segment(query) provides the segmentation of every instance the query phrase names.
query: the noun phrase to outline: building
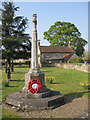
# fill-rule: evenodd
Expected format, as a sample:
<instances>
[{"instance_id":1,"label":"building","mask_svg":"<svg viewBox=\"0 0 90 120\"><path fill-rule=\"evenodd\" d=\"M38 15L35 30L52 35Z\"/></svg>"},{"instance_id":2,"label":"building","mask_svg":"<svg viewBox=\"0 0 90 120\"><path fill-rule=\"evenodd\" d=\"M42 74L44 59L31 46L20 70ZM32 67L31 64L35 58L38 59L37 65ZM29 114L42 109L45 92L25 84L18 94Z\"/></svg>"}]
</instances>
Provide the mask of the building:
<instances>
[{"instance_id":1,"label":"building","mask_svg":"<svg viewBox=\"0 0 90 120\"><path fill-rule=\"evenodd\" d=\"M41 68L42 64L50 63L59 62L63 62L67 60L68 60L73 56L74 52L70 45L70 42L68 46L40 46L40 41L38 41L38 63Z\"/></svg>"}]
</instances>

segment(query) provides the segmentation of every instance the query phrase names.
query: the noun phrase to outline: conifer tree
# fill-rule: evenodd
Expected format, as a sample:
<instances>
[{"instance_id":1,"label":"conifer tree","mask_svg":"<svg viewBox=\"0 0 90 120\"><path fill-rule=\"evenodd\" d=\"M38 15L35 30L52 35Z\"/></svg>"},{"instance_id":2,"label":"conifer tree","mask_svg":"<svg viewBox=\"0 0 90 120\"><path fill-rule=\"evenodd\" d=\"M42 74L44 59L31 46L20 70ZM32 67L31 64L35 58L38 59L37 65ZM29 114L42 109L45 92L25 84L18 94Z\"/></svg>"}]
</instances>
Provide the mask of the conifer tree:
<instances>
[{"instance_id":1,"label":"conifer tree","mask_svg":"<svg viewBox=\"0 0 90 120\"><path fill-rule=\"evenodd\" d=\"M2 7L2 47L3 45L2 50L2 58L7 59L9 66L10 68L11 62L11 58L13 59L19 57L17 58L23 57L21 58L25 58L25 54L28 59L29 55L27 51L29 50L30 52L30 48L27 47L28 46L30 47L31 44L29 34L26 34L25 31L27 27L27 25L28 19L22 16L15 16L15 12L18 11L19 7L15 7L14 3L12 2L3 2L2 5L3 9ZM19 56L17 56L18 54L17 50L18 52L19 50Z\"/></svg>"},{"instance_id":2,"label":"conifer tree","mask_svg":"<svg viewBox=\"0 0 90 120\"><path fill-rule=\"evenodd\" d=\"M83 48L82 40L79 39L77 43L76 52L76 54L80 57L81 57L84 51L84 46Z\"/></svg>"}]
</instances>

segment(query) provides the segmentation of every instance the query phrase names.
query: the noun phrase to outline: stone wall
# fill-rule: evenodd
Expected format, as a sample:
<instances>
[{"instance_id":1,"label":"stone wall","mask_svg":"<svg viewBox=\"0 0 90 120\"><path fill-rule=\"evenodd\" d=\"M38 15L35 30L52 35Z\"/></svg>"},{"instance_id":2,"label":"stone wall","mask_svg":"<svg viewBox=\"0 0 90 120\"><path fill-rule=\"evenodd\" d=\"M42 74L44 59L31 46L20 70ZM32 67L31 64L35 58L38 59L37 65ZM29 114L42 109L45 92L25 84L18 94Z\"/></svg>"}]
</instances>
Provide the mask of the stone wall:
<instances>
[{"instance_id":1,"label":"stone wall","mask_svg":"<svg viewBox=\"0 0 90 120\"><path fill-rule=\"evenodd\" d=\"M75 64L67 63L55 63L54 66L59 67L65 68L68 69L74 69L86 72L89 72L90 74L90 68L89 70L90 66L89 68L90 65L86 64L79 65Z\"/></svg>"},{"instance_id":2,"label":"stone wall","mask_svg":"<svg viewBox=\"0 0 90 120\"><path fill-rule=\"evenodd\" d=\"M31 61L31 59L14 59L13 62L20 62Z\"/></svg>"},{"instance_id":3,"label":"stone wall","mask_svg":"<svg viewBox=\"0 0 90 120\"><path fill-rule=\"evenodd\" d=\"M45 64L42 66L55 67L61 67L67 69L75 69L81 71L87 72L90 73L90 64L82 64L80 65L68 63L56 63L52 64Z\"/></svg>"}]
</instances>

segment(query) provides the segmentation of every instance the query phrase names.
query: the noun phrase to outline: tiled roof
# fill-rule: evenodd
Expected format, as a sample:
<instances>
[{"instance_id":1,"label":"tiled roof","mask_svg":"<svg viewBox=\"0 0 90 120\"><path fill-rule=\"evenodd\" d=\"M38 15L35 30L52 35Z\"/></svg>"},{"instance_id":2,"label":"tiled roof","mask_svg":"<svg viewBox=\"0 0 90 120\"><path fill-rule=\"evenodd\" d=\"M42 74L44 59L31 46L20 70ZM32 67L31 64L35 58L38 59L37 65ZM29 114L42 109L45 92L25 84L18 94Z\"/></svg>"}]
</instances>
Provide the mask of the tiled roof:
<instances>
[{"instance_id":1,"label":"tiled roof","mask_svg":"<svg viewBox=\"0 0 90 120\"><path fill-rule=\"evenodd\" d=\"M58 53L56 52L60 53L58 52L63 53L69 53L67 52L71 53L70 52L74 53L73 49L69 47L65 46L40 46L40 52L49 52Z\"/></svg>"},{"instance_id":2,"label":"tiled roof","mask_svg":"<svg viewBox=\"0 0 90 120\"><path fill-rule=\"evenodd\" d=\"M72 56L74 54L66 54L65 56L64 54L64 59L65 59L69 60Z\"/></svg>"}]
</instances>

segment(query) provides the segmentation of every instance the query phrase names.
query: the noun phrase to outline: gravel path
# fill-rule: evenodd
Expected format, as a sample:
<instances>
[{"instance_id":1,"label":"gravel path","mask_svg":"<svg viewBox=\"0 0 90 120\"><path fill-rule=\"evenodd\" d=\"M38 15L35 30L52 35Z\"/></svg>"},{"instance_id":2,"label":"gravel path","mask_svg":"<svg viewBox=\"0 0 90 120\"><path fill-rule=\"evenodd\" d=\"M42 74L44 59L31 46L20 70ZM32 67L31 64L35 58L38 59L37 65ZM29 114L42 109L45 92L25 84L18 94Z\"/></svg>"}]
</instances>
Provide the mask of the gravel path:
<instances>
[{"instance_id":1,"label":"gravel path","mask_svg":"<svg viewBox=\"0 0 90 120\"><path fill-rule=\"evenodd\" d=\"M31 112L27 111L24 111L24 112L17 110L18 115L23 116L23 118L87 118L88 116L88 99L83 97L81 98L77 98L73 99L73 98L69 96L65 96L65 98L66 104L63 105L54 109L46 110L30 111ZM2 106L3 109L13 112L16 112L16 109L3 103Z\"/></svg>"}]
</instances>

